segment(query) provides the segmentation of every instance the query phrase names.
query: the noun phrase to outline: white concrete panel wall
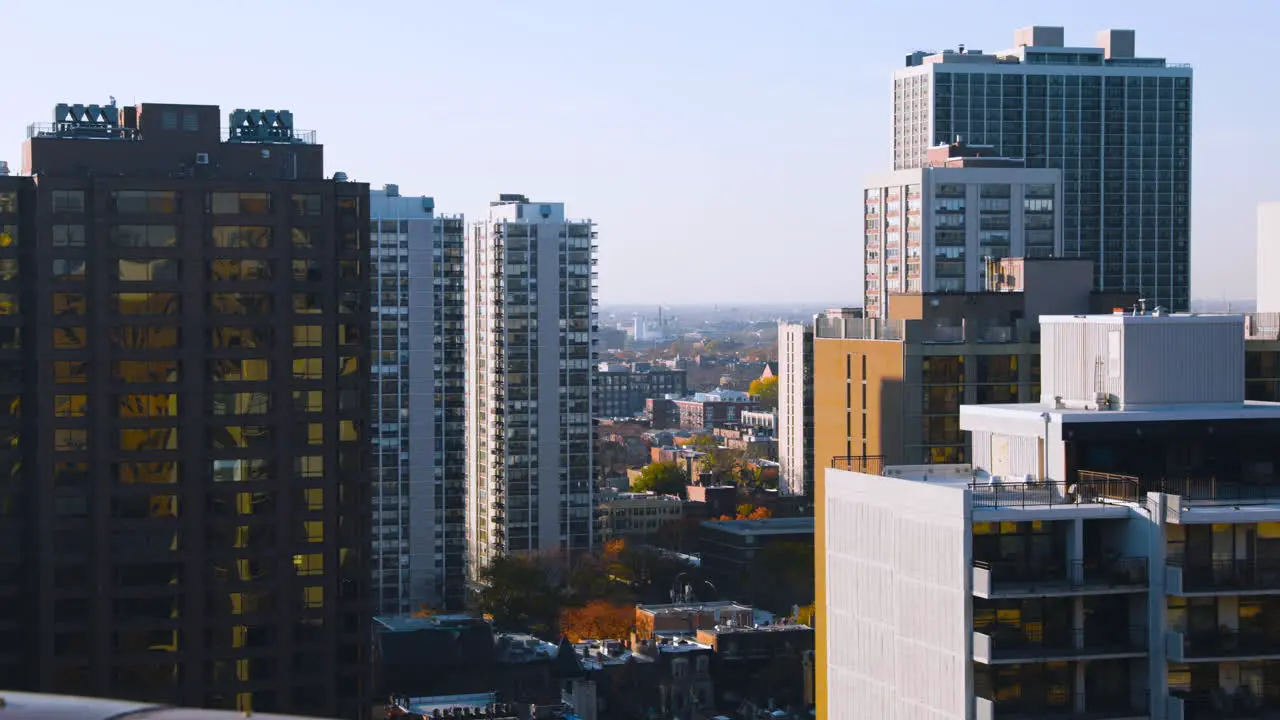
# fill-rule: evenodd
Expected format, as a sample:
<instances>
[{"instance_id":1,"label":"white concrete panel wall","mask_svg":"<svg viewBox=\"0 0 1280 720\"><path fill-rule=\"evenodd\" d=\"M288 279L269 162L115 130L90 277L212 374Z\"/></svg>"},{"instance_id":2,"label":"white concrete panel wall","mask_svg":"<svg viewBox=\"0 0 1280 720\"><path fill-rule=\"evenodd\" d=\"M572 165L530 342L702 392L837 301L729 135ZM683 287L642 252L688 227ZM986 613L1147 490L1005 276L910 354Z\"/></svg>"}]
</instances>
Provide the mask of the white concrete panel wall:
<instances>
[{"instance_id":1,"label":"white concrete panel wall","mask_svg":"<svg viewBox=\"0 0 1280 720\"><path fill-rule=\"evenodd\" d=\"M969 711L971 680L971 540L967 491L954 485L934 484L828 469L826 477L826 515L841 521L826 523L827 571L826 623L828 659L829 720L863 720L870 718L909 720L966 720Z\"/></svg>"},{"instance_id":2,"label":"white concrete panel wall","mask_svg":"<svg viewBox=\"0 0 1280 720\"><path fill-rule=\"evenodd\" d=\"M798 323L779 323L779 350L778 411L777 424L780 471L779 489L782 494L798 496L805 494L805 485L813 468L807 467L805 453L805 419L806 415L805 388L806 345L805 341L806 327Z\"/></svg>"}]
</instances>

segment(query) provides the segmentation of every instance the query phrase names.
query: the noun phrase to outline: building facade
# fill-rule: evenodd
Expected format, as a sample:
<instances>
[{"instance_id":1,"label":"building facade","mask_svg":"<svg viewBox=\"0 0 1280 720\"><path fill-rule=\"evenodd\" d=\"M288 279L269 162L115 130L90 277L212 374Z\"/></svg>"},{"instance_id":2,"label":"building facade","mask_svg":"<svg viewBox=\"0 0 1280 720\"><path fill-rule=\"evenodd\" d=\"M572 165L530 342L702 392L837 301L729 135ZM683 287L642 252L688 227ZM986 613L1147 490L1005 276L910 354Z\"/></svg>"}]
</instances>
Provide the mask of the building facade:
<instances>
[{"instance_id":1,"label":"building facade","mask_svg":"<svg viewBox=\"0 0 1280 720\"><path fill-rule=\"evenodd\" d=\"M687 392L686 370L679 369L655 368L647 364L642 368L616 363L600 363L596 377L596 392L595 413L602 417L625 417L644 412L647 399L660 398L670 395L682 398Z\"/></svg>"},{"instance_id":2,"label":"building facade","mask_svg":"<svg viewBox=\"0 0 1280 720\"><path fill-rule=\"evenodd\" d=\"M779 323L779 360L777 425L778 457L780 465L779 492L788 495L804 495L812 490L813 470L813 331L811 326L798 323Z\"/></svg>"},{"instance_id":3,"label":"building facade","mask_svg":"<svg viewBox=\"0 0 1280 720\"><path fill-rule=\"evenodd\" d=\"M1272 677L1280 663L1280 646L1270 628L1280 590L1273 537L1280 514L1280 489L1271 470L1279 459L1272 439L1280 427L1280 404L1245 401L1243 320L1238 316L1126 314L1043 318L1044 378L1040 402L964 407L961 424L973 437L972 464L828 471L823 516L871 520L895 529L877 537L854 530L859 523L825 523L827 554L818 564L826 609L818 643L825 718L886 716L927 709L934 717L995 718L1009 715L1174 718L1264 716L1280 704ZM878 676L874 667L908 660L928 676L909 680ZM851 587L861 596L900 598L898 606L856 605Z\"/></svg>"},{"instance_id":4,"label":"building facade","mask_svg":"<svg viewBox=\"0 0 1280 720\"><path fill-rule=\"evenodd\" d=\"M992 53L969 49L911 53L894 76L894 169L922 168L929 148L961 138L967 142L993 146L1001 157L1025 158L1027 168L1055 168L1062 171L1063 256L1089 258L1096 262L1095 288L1136 292L1156 304L1179 311L1189 308L1192 68L1162 59L1136 56L1133 30L1100 31L1093 47L1066 47L1062 27L1031 27L1016 31L1013 49Z\"/></svg>"},{"instance_id":5,"label":"building facade","mask_svg":"<svg viewBox=\"0 0 1280 720\"><path fill-rule=\"evenodd\" d=\"M431 197L402 197L394 184L371 193L370 264L373 375L371 405L373 501L373 603L379 613L409 613L424 605L449 609L463 607L466 594L466 476L465 367L464 218L436 216Z\"/></svg>"},{"instance_id":6,"label":"building facade","mask_svg":"<svg viewBox=\"0 0 1280 720\"><path fill-rule=\"evenodd\" d=\"M504 195L490 205L488 218L472 225L466 246L467 304L467 533L470 571L473 575L502 553L574 552L591 550L593 543L593 376L596 365L592 338L597 321L594 223L566 219L564 203L535 203L520 195Z\"/></svg>"},{"instance_id":7,"label":"building facade","mask_svg":"<svg viewBox=\"0 0 1280 720\"><path fill-rule=\"evenodd\" d=\"M160 104L113 105L58 105L53 123L30 126L22 177L0 178L0 267L6 268L0 348L7 415L0 532L17 542L0 551L0 597L10 604L0 623L0 685L246 711L359 716L367 705L369 575L368 401L369 397L368 186L323 175L323 148L284 111L234 111L225 137L217 106Z\"/></svg>"},{"instance_id":8,"label":"building facade","mask_svg":"<svg viewBox=\"0 0 1280 720\"><path fill-rule=\"evenodd\" d=\"M1012 257L1047 258L1062 255L1061 170L1023 167L1023 161L974 157L981 149L970 146L953 145L930 150L931 166L898 171L868 180L864 196L865 239L864 246L864 310L869 317L885 317L888 295L894 293L951 292L981 291L985 286L985 260ZM964 157L934 159L939 153L948 157L953 153L964 153Z\"/></svg>"},{"instance_id":9,"label":"building facade","mask_svg":"<svg viewBox=\"0 0 1280 720\"><path fill-rule=\"evenodd\" d=\"M614 540L642 540L653 537L666 523L680 520L683 516L683 503L678 496L626 492L612 493L602 498L596 510L597 525L596 534L601 544Z\"/></svg>"}]
</instances>

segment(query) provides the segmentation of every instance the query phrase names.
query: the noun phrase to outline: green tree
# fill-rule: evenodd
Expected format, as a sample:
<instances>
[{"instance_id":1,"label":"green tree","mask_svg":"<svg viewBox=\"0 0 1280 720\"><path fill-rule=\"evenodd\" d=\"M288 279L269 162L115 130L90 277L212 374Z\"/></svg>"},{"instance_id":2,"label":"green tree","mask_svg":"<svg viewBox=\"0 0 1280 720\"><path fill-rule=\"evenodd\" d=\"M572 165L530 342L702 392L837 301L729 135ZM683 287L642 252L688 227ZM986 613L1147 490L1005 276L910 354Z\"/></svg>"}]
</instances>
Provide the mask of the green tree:
<instances>
[{"instance_id":1,"label":"green tree","mask_svg":"<svg viewBox=\"0 0 1280 720\"><path fill-rule=\"evenodd\" d=\"M688 480L679 465L674 462L650 463L642 470L640 476L633 481L631 487L638 492L653 492L659 494L669 494L685 497Z\"/></svg>"},{"instance_id":2,"label":"green tree","mask_svg":"<svg viewBox=\"0 0 1280 720\"><path fill-rule=\"evenodd\" d=\"M534 558L519 556L502 556L495 559L479 573L480 587L475 598L477 609L489 616L500 630L528 632L544 637L558 637L557 624L564 600L563 592L546 568Z\"/></svg>"},{"instance_id":3,"label":"green tree","mask_svg":"<svg viewBox=\"0 0 1280 720\"><path fill-rule=\"evenodd\" d=\"M778 406L778 377L757 378L750 383L748 390L749 394L757 396L760 406L766 410L776 410Z\"/></svg>"}]
</instances>

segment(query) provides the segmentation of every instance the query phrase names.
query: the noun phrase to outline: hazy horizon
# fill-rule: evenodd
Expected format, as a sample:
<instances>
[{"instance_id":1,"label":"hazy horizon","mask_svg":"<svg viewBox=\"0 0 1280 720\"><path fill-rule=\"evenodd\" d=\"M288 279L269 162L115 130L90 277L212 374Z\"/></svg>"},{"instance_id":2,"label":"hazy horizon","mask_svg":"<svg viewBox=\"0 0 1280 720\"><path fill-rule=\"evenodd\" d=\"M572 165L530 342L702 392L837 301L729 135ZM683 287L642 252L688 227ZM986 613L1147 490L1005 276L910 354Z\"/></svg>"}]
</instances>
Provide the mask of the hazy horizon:
<instances>
[{"instance_id":1,"label":"hazy horizon","mask_svg":"<svg viewBox=\"0 0 1280 720\"><path fill-rule=\"evenodd\" d=\"M1032 24L1065 25L1067 44L1091 44L1096 29L1134 28L1138 53L1195 66L1192 201L1193 298L1253 297L1256 204L1280 198L1280 181L1270 167L1280 143L1265 121L1277 100L1258 82L1280 7L1235 1L1177 7L1145 0L1121 4L1091 0L1050 7L995 0L981 6L924 0L906 8L815 0L786 7L757 0L656 1L640 6L561 0L532 4L504 2L433 3L375 0L354 6L332 0L307 3L261 0L248 11L138 0L126 6L69 0L61 3L16 3L6 9L9 57L29 59L0 103L0 157L18 171L27 123L48 121L56 103L188 102L220 105L224 115L237 107L287 109L326 146L326 172L342 171L375 187L395 182L403 193L433 195L439 212L479 216L498 193L519 192L539 201L565 201L570 216L594 218L600 229L600 297L603 302L694 303L795 302L794 295L830 297L843 306L861 301L861 179L890 168L891 75L909 51L966 45L991 51L1011 46L1014 28Z\"/></svg>"}]
</instances>

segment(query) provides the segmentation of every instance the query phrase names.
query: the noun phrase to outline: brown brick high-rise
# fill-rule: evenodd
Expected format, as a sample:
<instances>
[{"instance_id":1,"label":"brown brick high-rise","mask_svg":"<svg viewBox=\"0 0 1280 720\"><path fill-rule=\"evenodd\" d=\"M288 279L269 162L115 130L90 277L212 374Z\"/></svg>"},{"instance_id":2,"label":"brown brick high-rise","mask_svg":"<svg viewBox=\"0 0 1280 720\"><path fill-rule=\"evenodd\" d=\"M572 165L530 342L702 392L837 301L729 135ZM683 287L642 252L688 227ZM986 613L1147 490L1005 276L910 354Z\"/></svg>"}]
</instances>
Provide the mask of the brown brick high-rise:
<instances>
[{"instance_id":1,"label":"brown brick high-rise","mask_svg":"<svg viewBox=\"0 0 1280 720\"><path fill-rule=\"evenodd\" d=\"M31 126L24 149L23 175L0 179L0 687L130 698L230 709L357 716L367 704L369 496L366 465L368 386L368 185L323 178L323 149L284 112L236 111L224 136L216 106L145 104L134 107L58 106L53 124Z\"/></svg>"}]
</instances>

